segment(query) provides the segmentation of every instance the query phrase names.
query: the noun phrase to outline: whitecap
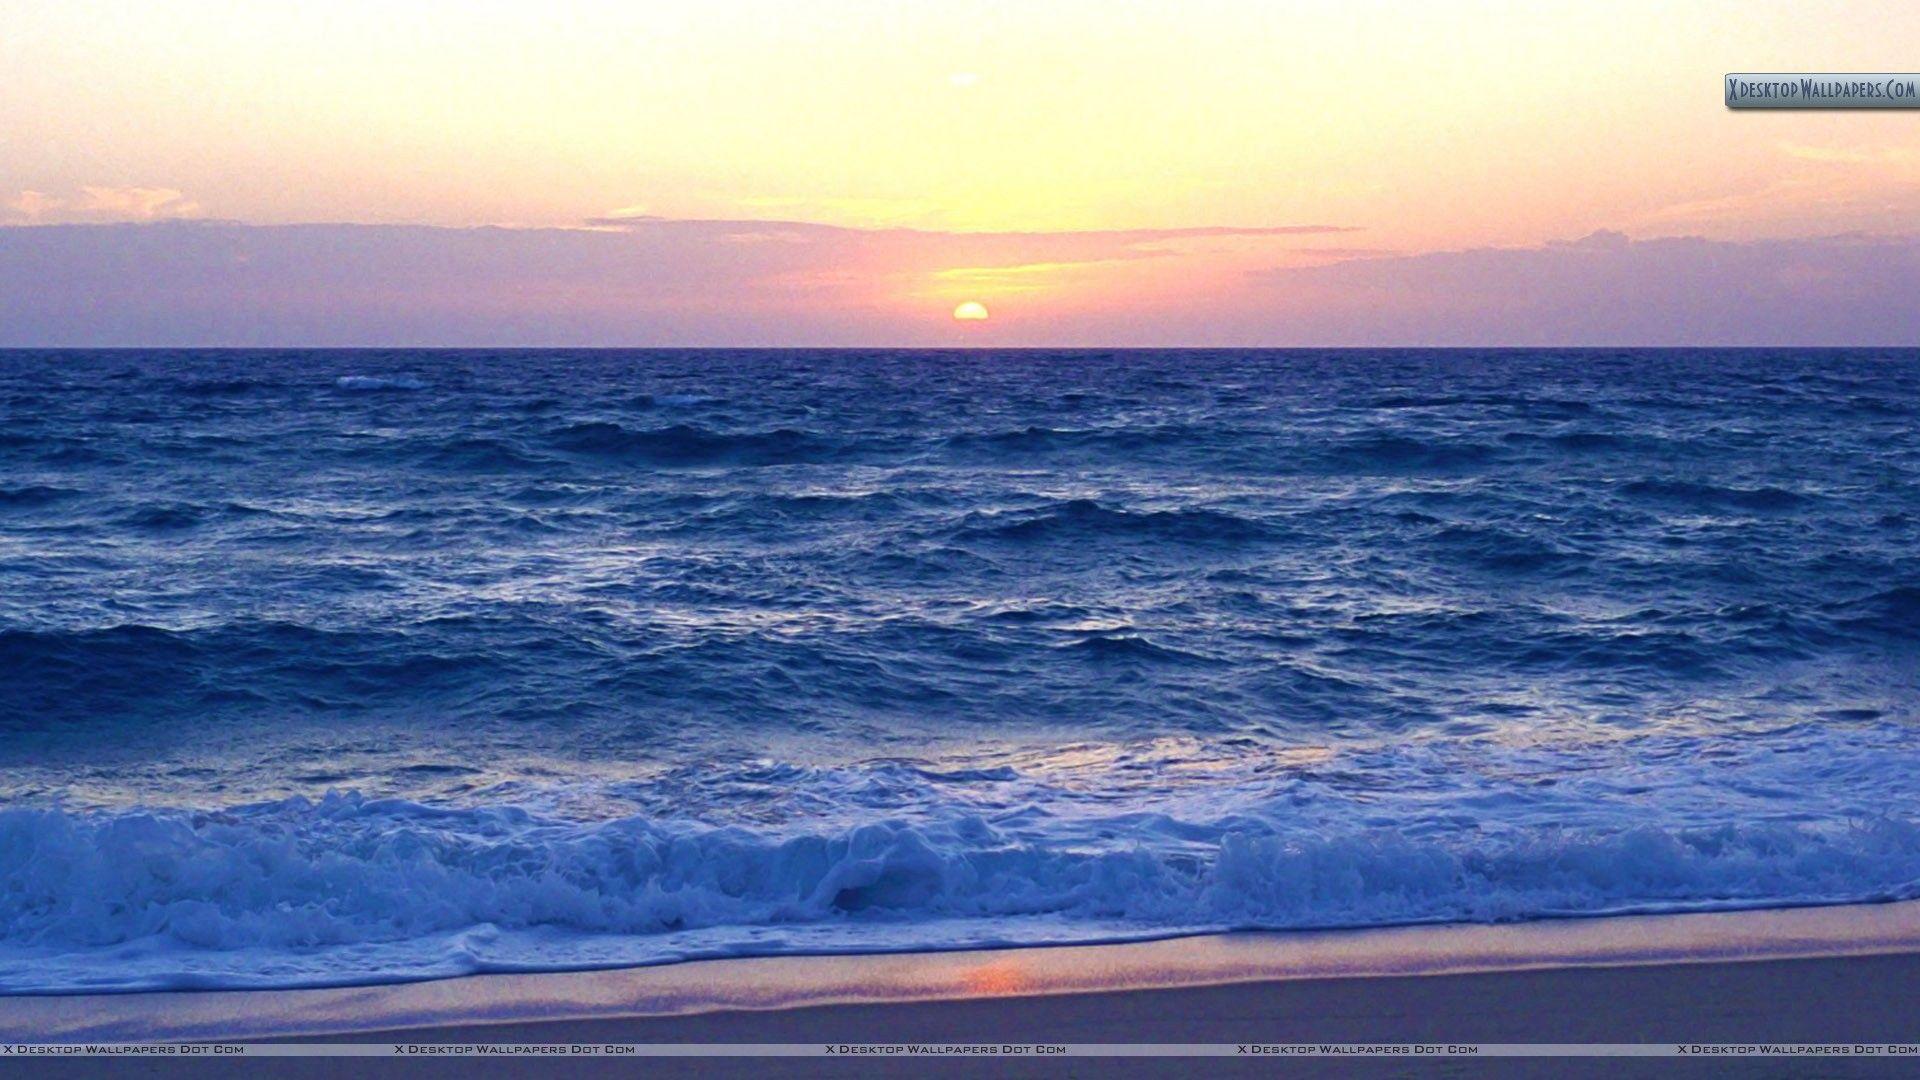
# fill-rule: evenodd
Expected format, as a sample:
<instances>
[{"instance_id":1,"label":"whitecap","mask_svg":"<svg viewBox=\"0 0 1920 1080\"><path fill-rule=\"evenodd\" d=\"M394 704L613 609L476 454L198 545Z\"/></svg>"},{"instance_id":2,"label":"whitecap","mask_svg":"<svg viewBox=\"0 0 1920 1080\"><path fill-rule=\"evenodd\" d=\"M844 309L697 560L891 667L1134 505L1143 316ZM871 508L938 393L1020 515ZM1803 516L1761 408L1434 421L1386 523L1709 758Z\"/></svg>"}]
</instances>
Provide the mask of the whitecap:
<instances>
[{"instance_id":1,"label":"whitecap","mask_svg":"<svg viewBox=\"0 0 1920 1080\"><path fill-rule=\"evenodd\" d=\"M427 389L427 383L417 377L409 375L389 376L348 375L335 379L335 389L346 391L415 391Z\"/></svg>"}]
</instances>

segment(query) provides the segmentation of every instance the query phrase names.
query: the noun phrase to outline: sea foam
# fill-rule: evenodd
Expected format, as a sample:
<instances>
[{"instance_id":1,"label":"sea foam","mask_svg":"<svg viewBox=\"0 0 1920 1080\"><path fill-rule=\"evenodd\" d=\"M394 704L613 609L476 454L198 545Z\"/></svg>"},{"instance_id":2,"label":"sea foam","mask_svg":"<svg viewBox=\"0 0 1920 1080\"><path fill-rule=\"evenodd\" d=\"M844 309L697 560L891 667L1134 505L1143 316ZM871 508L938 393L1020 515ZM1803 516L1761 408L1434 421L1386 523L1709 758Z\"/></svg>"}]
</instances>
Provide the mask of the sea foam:
<instances>
[{"instance_id":1,"label":"sea foam","mask_svg":"<svg viewBox=\"0 0 1920 1080\"><path fill-rule=\"evenodd\" d=\"M1022 840L982 817L959 813L934 823L882 819L840 832L761 832L622 819L588 824L555 820L509 806L453 813L405 802L338 795L316 802L297 799L212 814L151 811L96 816L15 809L0 816L0 989L11 993L373 982L477 972L660 962L692 956L1118 940L1233 928L1292 929L1879 900L1920 896L1920 828L1890 818L1855 827L1773 824L1481 840L1427 840L1385 829L1347 835L1296 834L1247 821L1111 823L1139 839L1099 844Z\"/></svg>"}]
</instances>

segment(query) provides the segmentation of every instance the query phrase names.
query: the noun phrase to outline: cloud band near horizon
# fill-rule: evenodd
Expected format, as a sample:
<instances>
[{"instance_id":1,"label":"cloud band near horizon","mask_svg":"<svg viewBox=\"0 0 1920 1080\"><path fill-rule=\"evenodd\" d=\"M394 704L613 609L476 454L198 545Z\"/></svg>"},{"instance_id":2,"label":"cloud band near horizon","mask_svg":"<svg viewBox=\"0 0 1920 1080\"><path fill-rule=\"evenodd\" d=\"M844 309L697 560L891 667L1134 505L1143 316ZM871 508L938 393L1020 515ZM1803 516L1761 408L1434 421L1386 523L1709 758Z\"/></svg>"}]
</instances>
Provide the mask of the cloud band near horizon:
<instances>
[{"instance_id":1,"label":"cloud band near horizon","mask_svg":"<svg viewBox=\"0 0 1920 1080\"><path fill-rule=\"evenodd\" d=\"M1899 345L1920 342L1920 314L1910 300L1920 275L1920 239L1910 236L1848 236L1742 241L1681 237L1633 240L1614 232L1537 246L1401 254L1354 247L1352 227L1325 225L1074 232L981 233L849 228L800 222L615 218L581 229L450 228L402 225L255 225L206 221L0 227L0 345L17 347L200 346L984 346ZM960 326L949 312L968 298L988 303L994 319Z\"/></svg>"}]
</instances>

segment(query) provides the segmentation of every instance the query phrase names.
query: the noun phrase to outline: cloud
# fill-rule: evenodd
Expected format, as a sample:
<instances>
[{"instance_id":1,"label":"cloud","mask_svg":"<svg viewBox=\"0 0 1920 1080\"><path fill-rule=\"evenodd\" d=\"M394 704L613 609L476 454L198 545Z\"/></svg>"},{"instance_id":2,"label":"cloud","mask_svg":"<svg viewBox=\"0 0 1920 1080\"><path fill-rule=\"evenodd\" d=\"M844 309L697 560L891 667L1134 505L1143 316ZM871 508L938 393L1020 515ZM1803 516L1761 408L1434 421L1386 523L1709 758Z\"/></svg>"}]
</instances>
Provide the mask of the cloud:
<instances>
[{"instance_id":1,"label":"cloud","mask_svg":"<svg viewBox=\"0 0 1920 1080\"><path fill-rule=\"evenodd\" d=\"M1600 231L1576 240L1525 248L1486 248L1271 270L1255 276L1274 298L1265 325L1289 339L1347 344L1566 345L1722 344L1727 345L1912 344L1920 339L1920 310L1910 302L1914 281L1920 280L1920 237L1855 235L1735 242L1686 237L1634 240L1618 232Z\"/></svg>"},{"instance_id":2,"label":"cloud","mask_svg":"<svg viewBox=\"0 0 1920 1080\"><path fill-rule=\"evenodd\" d=\"M1782 142L1774 144L1779 156L1756 173L1730 179L1726 187L1654 209L1632 223L1639 232L1702 232L1724 235L1732 228L1751 236L1854 232L1906 232L1920 217L1920 150L1904 145L1816 145Z\"/></svg>"},{"instance_id":3,"label":"cloud","mask_svg":"<svg viewBox=\"0 0 1920 1080\"><path fill-rule=\"evenodd\" d=\"M158 187L118 187L89 185L64 196L26 189L4 203L15 219L33 223L58 221L73 222L144 221L198 217L203 209L177 189Z\"/></svg>"},{"instance_id":4,"label":"cloud","mask_svg":"<svg viewBox=\"0 0 1920 1080\"><path fill-rule=\"evenodd\" d=\"M1220 237L1270 237L1348 233L1362 231L1361 227L1324 224L1292 224L1268 226L1211 226L1117 230L965 232L905 228L859 229L795 220L725 219L674 219L615 215L588 219L588 226L644 229L665 226L724 229L788 229L820 234L888 235L898 237L965 238L981 243L1046 241L1053 242L1110 242L1131 245L1171 240Z\"/></svg>"},{"instance_id":5,"label":"cloud","mask_svg":"<svg viewBox=\"0 0 1920 1080\"><path fill-rule=\"evenodd\" d=\"M200 212L199 205L187 199L179 190L170 188L85 186L81 190L81 195L76 204L80 212L109 217L143 220L197 216Z\"/></svg>"},{"instance_id":6,"label":"cloud","mask_svg":"<svg viewBox=\"0 0 1920 1080\"><path fill-rule=\"evenodd\" d=\"M37 221L62 205L63 200L45 193L33 190L23 190L15 197L6 201L5 206L25 219Z\"/></svg>"},{"instance_id":7,"label":"cloud","mask_svg":"<svg viewBox=\"0 0 1920 1080\"><path fill-rule=\"evenodd\" d=\"M1334 248L1301 265L1297 237L1350 232L1330 225L1043 233L952 233L899 229L860 230L795 221L695 221L643 218L574 229L445 228L390 225L247 225L209 221L0 227L0 345L613 345L1266 345L1893 344L1920 341L1920 317L1909 300L1920 271L1920 240L1904 236L1845 236L1741 242L1681 237L1639 240L1611 231L1536 246L1410 254ZM978 299L991 306L995 319L956 339L953 304Z\"/></svg>"},{"instance_id":8,"label":"cloud","mask_svg":"<svg viewBox=\"0 0 1920 1080\"><path fill-rule=\"evenodd\" d=\"M1322 261L1338 261L1399 256L1407 254L1402 250L1383 248L1351 246L1316 246L1314 247L1294 247L1289 249L1292 254Z\"/></svg>"},{"instance_id":9,"label":"cloud","mask_svg":"<svg viewBox=\"0 0 1920 1080\"><path fill-rule=\"evenodd\" d=\"M1573 240L1549 240L1546 247L1567 250L1601 252L1621 252L1630 247L1632 242L1626 234L1617 230L1600 229Z\"/></svg>"}]
</instances>

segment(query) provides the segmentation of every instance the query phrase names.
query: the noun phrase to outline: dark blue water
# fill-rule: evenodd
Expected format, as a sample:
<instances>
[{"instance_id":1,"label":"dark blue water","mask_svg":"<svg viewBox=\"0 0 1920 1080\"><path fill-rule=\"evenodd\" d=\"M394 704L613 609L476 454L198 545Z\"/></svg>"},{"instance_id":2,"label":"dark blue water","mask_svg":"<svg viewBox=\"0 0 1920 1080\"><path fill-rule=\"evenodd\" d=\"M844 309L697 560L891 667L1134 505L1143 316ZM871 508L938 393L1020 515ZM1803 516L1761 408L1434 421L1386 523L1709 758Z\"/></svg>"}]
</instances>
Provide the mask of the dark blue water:
<instances>
[{"instance_id":1,"label":"dark blue water","mask_svg":"<svg viewBox=\"0 0 1920 1080\"><path fill-rule=\"evenodd\" d=\"M1113 939L1235 926L1292 927L1797 904L1920 894L1920 350L1796 352L148 352L0 353L0 990L304 984L767 952Z\"/></svg>"}]
</instances>

